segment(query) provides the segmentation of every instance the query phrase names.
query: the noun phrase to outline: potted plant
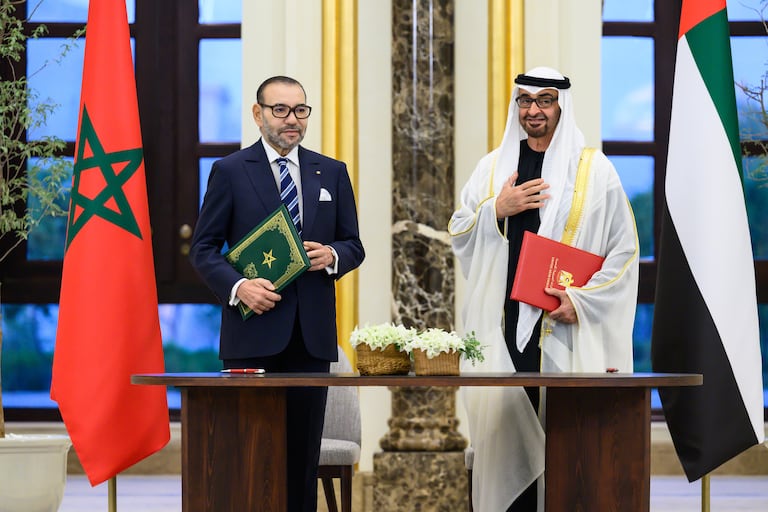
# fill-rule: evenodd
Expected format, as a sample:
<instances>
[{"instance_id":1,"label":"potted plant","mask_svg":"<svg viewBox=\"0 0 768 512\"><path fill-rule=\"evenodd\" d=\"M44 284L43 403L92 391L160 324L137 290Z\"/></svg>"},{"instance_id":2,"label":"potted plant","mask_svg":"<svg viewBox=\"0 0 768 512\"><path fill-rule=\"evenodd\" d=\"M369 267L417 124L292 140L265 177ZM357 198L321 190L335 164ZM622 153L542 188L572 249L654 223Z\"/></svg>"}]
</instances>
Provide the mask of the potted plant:
<instances>
[{"instance_id":1,"label":"potted plant","mask_svg":"<svg viewBox=\"0 0 768 512\"><path fill-rule=\"evenodd\" d=\"M0 68L2 75L0 82L0 199L0 264L28 237L30 232L46 217L65 215L66 186L71 175L72 164L61 155L66 143L56 137L46 137L36 140L27 140L28 131L43 127L56 106L48 101L40 101L36 92L29 87L28 76L15 74L14 64L21 60L27 39L38 37L46 32L45 26L39 26L29 35L25 34L23 22L16 15L16 0L0 0ZM56 510L61 501L66 474L66 457L71 443L66 435L6 435L2 401L2 390L0 387L0 502L4 511L30 511ZM69 50L72 38L61 51L61 58ZM0 322L0 354L2 347L2 327Z\"/></svg>"},{"instance_id":2,"label":"potted plant","mask_svg":"<svg viewBox=\"0 0 768 512\"><path fill-rule=\"evenodd\" d=\"M474 332L468 333L463 338L454 332L450 332L437 328L429 328L419 333L410 340L407 346L407 350L412 353L414 361L414 370L417 375L459 375L460 357L473 363L483 361L484 357L480 343L476 338Z\"/></svg>"},{"instance_id":3,"label":"potted plant","mask_svg":"<svg viewBox=\"0 0 768 512\"><path fill-rule=\"evenodd\" d=\"M358 371L363 375L378 375L387 374L391 375L406 374L410 371L411 364L410 357L406 348L408 341L416 334L414 329L390 323L385 323L361 328L355 327L350 336L350 345L356 350Z\"/></svg>"}]
</instances>

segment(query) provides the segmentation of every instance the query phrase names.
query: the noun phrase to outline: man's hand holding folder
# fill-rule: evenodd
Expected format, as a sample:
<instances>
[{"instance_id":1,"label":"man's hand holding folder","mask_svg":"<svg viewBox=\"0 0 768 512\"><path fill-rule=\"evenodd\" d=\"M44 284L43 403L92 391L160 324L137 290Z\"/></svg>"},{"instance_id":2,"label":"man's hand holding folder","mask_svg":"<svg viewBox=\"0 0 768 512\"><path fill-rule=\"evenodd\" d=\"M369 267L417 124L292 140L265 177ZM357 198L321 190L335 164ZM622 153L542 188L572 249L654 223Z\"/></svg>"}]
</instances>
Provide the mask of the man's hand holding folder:
<instances>
[{"instance_id":1,"label":"man's hand holding folder","mask_svg":"<svg viewBox=\"0 0 768 512\"><path fill-rule=\"evenodd\" d=\"M285 206L281 206L271 214L225 253L225 257L245 278L256 281L255 284L276 294L302 273L310 267L310 262L299 236ZM238 306L244 321L255 312L241 300Z\"/></svg>"},{"instance_id":2,"label":"man's hand holding folder","mask_svg":"<svg viewBox=\"0 0 768 512\"><path fill-rule=\"evenodd\" d=\"M545 288L564 290L568 287L580 287L587 283L594 273L601 269L604 258L598 255L541 236L531 232L525 231L518 264L511 292L510 299L524 302L549 312L553 311L560 306L561 300L558 296L545 293Z\"/></svg>"}]
</instances>

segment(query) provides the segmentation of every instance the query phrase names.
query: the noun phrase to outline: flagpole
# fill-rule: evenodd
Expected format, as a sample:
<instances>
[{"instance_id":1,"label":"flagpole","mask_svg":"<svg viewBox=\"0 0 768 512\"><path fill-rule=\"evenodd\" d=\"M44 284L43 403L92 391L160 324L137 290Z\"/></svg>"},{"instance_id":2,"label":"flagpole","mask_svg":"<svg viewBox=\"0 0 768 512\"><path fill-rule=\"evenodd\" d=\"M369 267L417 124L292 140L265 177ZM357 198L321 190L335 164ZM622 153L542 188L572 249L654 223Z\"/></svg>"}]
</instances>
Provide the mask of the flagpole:
<instances>
[{"instance_id":1,"label":"flagpole","mask_svg":"<svg viewBox=\"0 0 768 512\"><path fill-rule=\"evenodd\" d=\"M710 474L708 473L702 477L701 482L701 498L702 496L701 504L701 508L702 512L710 512Z\"/></svg>"},{"instance_id":2,"label":"flagpole","mask_svg":"<svg viewBox=\"0 0 768 512\"><path fill-rule=\"evenodd\" d=\"M108 480L108 508L109 512L116 512L117 508L116 507L116 476L114 476Z\"/></svg>"}]
</instances>

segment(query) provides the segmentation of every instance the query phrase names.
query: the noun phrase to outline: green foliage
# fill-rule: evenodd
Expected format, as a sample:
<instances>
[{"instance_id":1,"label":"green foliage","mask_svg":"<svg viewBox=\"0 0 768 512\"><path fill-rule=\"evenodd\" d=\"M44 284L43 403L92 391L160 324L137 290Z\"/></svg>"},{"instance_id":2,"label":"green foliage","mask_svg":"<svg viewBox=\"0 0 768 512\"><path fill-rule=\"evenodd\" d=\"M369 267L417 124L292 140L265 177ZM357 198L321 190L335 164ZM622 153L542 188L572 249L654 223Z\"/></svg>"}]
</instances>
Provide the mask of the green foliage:
<instances>
[{"instance_id":1,"label":"green foliage","mask_svg":"<svg viewBox=\"0 0 768 512\"><path fill-rule=\"evenodd\" d=\"M418 333L409 341L405 347L407 351L412 352L417 349L421 350L426 354L428 358L432 358L441 353L445 353L458 352L463 359L471 361L473 365L477 362L484 362L484 356L482 352L483 347L476 338L474 331L468 333L462 338L456 332L448 331L438 328L429 328Z\"/></svg>"},{"instance_id":2,"label":"green foliage","mask_svg":"<svg viewBox=\"0 0 768 512\"><path fill-rule=\"evenodd\" d=\"M166 344L164 348L165 368L166 372L213 372L221 370L221 363L215 350L204 350L190 351L178 345L172 344Z\"/></svg>"},{"instance_id":3,"label":"green foliage","mask_svg":"<svg viewBox=\"0 0 768 512\"><path fill-rule=\"evenodd\" d=\"M0 263L15 249L44 218L66 215L65 186L71 176L72 163L61 155L65 147L65 142L55 137L44 137L38 140L27 140L27 132L44 126L58 105L46 100L41 100L36 92L29 87L28 76L17 76L12 64L20 62L27 40L46 34L46 27L40 24L30 36L24 33L23 21L16 17L16 2L9 0L0 0L0 58L4 76L0 84L0 194L0 238L4 252L0 252ZM71 47L75 38L82 34L82 29L63 46L59 58L63 58Z\"/></svg>"},{"instance_id":4,"label":"green foliage","mask_svg":"<svg viewBox=\"0 0 768 512\"><path fill-rule=\"evenodd\" d=\"M39 326L55 322L55 305L40 305L33 307L17 305L6 305L4 309L3 324L3 347L2 370L3 388L7 391L46 391L50 388L53 341L47 339Z\"/></svg>"},{"instance_id":5,"label":"green foliage","mask_svg":"<svg viewBox=\"0 0 768 512\"><path fill-rule=\"evenodd\" d=\"M3 356L3 381L6 392L19 390L28 391L48 391L51 383L51 373L53 354L38 352L35 347L23 346L12 350L5 350Z\"/></svg>"},{"instance_id":6,"label":"green foliage","mask_svg":"<svg viewBox=\"0 0 768 512\"><path fill-rule=\"evenodd\" d=\"M752 150L747 149L744 168L745 180L754 182L760 187L768 187L768 109L768 69L764 69L757 83L736 82L736 87L740 89L746 100L746 104L742 109L739 121L741 132L740 137L742 141L751 141L756 149ZM768 23L765 16L768 12L768 0L761 0L759 7L753 8L761 21L768 35Z\"/></svg>"},{"instance_id":7,"label":"green foliage","mask_svg":"<svg viewBox=\"0 0 768 512\"><path fill-rule=\"evenodd\" d=\"M474 330L463 337L463 347L459 351L464 359L471 361L473 365L477 362L482 362L485 358L482 349L483 347L480 342L476 337Z\"/></svg>"},{"instance_id":8,"label":"green foliage","mask_svg":"<svg viewBox=\"0 0 768 512\"><path fill-rule=\"evenodd\" d=\"M768 228L763 220L768 202L768 68L763 70L756 83L737 82L736 86L746 99L746 103L740 106L741 113L739 120L742 142L749 142L743 148L744 156L742 160L744 175L744 186L751 237L755 259L764 259L768 254ZM765 19L768 12L768 0L761 0L758 6L753 8L768 34L768 24Z\"/></svg>"},{"instance_id":9,"label":"green foliage","mask_svg":"<svg viewBox=\"0 0 768 512\"><path fill-rule=\"evenodd\" d=\"M635 218L636 225L639 242L641 258L652 258L654 255L654 219L653 214L654 210L653 197L653 192L645 192L637 194L631 198L631 204Z\"/></svg>"},{"instance_id":10,"label":"green foliage","mask_svg":"<svg viewBox=\"0 0 768 512\"><path fill-rule=\"evenodd\" d=\"M67 215L65 184L72 175L72 163L61 155L66 146L64 141L55 137L45 137L35 140L27 140L28 132L44 126L57 106L50 101L40 99L38 93L29 87L29 78L34 72L16 71L25 50L28 39L43 36L48 28L39 24L30 35L26 34L23 20L16 16L16 7L25 3L13 0L0 0L0 111L0 264L29 236L30 232L45 218ZM18 379L27 379L33 374L26 372L27 365L34 365L34 347L15 352L12 360L5 362L6 370L12 373L4 378L11 386L18 385L24 387L39 385L32 382L18 382ZM84 28L76 33L62 48L56 61L63 59L74 43L75 39L84 33ZM5 436L5 424L2 409L2 394L0 390L0 438ZM50 381L50 369L43 378L45 388ZM2 345L2 329L0 329L0 348ZM50 359L44 367L50 368ZM48 61L40 69L47 67Z\"/></svg>"},{"instance_id":11,"label":"green foliage","mask_svg":"<svg viewBox=\"0 0 768 512\"><path fill-rule=\"evenodd\" d=\"M636 308L636 312L633 331L633 359L635 372L652 372L651 355L651 345L654 305L650 304L638 303Z\"/></svg>"}]
</instances>

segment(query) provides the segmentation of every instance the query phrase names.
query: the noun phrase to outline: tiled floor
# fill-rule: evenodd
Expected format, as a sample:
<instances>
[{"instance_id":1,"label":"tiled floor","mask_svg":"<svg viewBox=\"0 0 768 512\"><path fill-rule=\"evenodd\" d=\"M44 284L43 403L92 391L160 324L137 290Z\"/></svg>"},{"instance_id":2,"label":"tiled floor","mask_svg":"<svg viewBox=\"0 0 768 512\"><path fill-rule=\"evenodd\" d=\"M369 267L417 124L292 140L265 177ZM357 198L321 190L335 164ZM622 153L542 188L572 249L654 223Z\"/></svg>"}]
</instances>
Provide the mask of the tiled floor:
<instances>
[{"instance_id":1,"label":"tiled floor","mask_svg":"<svg viewBox=\"0 0 768 512\"><path fill-rule=\"evenodd\" d=\"M179 512L181 508L181 485L179 476L125 476L117 477L117 512ZM715 476L711 477L710 512L768 512L768 475L762 476ZM701 512L701 482L689 484L683 476L653 476L651 482L651 512ZM108 487L106 483L93 488L84 476L70 475L66 484L64 500L58 512L102 512L107 510L108 500Z\"/></svg>"}]
</instances>

